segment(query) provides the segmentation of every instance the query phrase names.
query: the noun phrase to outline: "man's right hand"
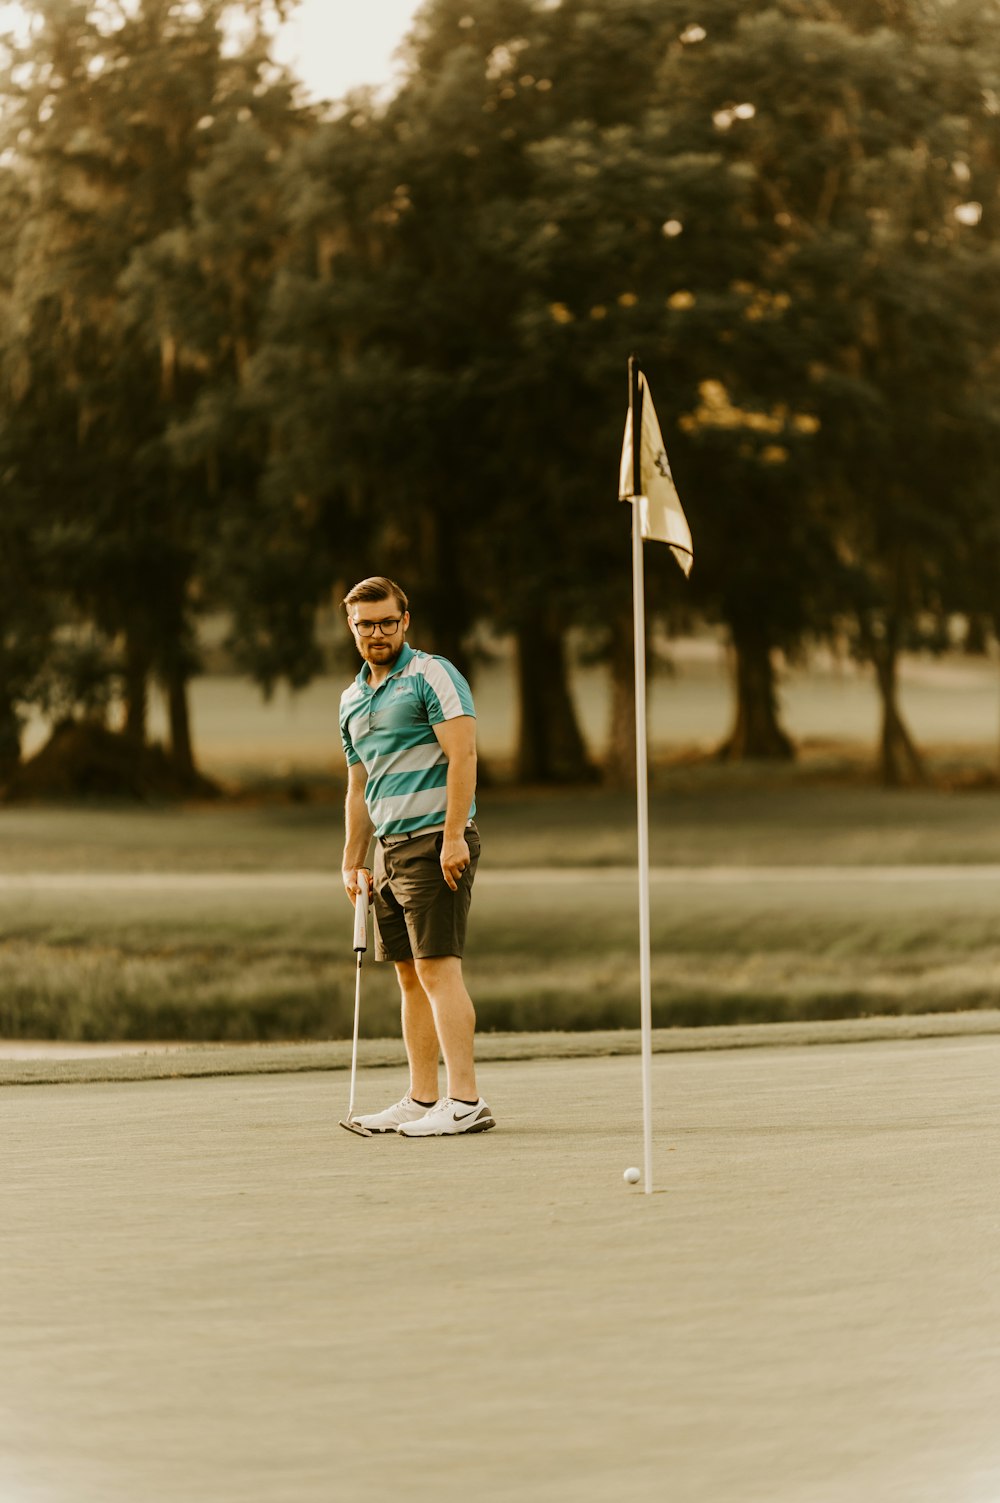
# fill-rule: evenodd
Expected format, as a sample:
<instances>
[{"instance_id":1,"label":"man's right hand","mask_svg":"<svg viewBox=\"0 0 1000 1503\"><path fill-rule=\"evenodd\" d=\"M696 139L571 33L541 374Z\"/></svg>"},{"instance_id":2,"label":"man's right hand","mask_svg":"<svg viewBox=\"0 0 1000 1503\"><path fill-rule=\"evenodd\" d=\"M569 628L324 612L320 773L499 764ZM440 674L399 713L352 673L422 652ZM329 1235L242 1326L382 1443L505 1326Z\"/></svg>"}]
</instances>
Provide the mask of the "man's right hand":
<instances>
[{"instance_id":1,"label":"man's right hand","mask_svg":"<svg viewBox=\"0 0 1000 1503\"><path fill-rule=\"evenodd\" d=\"M371 874L366 868L361 867L357 868L344 868L342 872L345 890L353 906L361 889L362 883L365 884L369 901L371 900L373 885L373 879Z\"/></svg>"}]
</instances>

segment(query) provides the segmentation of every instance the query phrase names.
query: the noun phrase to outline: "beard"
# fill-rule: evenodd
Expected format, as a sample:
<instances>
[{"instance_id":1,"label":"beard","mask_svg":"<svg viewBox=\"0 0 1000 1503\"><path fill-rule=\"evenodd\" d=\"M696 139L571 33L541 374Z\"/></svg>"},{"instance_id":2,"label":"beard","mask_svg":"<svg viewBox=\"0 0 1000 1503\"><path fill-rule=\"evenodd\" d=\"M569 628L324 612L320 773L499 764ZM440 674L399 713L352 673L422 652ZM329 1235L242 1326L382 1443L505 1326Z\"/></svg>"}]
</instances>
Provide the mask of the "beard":
<instances>
[{"instance_id":1,"label":"beard","mask_svg":"<svg viewBox=\"0 0 1000 1503\"><path fill-rule=\"evenodd\" d=\"M401 653L405 639L401 635L398 640L394 639L363 639L358 643L363 659L370 664L385 667L393 665Z\"/></svg>"}]
</instances>

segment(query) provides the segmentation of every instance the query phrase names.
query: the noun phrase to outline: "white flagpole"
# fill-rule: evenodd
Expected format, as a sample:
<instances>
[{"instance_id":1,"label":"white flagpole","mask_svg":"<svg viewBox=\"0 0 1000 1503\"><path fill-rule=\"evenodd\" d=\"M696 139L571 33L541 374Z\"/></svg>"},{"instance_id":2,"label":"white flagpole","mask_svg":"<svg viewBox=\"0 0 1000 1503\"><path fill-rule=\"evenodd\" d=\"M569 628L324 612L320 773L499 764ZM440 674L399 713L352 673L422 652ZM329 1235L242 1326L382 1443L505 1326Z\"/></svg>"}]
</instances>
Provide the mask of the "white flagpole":
<instances>
[{"instance_id":1,"label":"white flagpole","mask_svg":"<svg viewBox=\"0 0 1000 1503\"><path fill-rule=\"evenodd\" d=\"M651 1195L653 1188L652 1153L652 1051L648 780L646 705L645 617L643 542L640 511L641 480L640 451L642 414L635 357L630 357L629 364L633 449L632 557L634 646L639 905L641 1043L644 1152L644 1192Z\"/></svg>"}]
</instances>

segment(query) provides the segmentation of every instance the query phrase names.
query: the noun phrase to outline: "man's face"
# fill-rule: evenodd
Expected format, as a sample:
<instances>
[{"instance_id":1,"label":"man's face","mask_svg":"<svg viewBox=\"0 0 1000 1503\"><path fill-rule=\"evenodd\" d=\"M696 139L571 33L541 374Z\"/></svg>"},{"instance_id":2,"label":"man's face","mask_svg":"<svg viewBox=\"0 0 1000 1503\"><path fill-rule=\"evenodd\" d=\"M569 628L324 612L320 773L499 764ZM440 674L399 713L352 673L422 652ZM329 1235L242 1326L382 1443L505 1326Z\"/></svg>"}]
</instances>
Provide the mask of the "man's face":
<instances>
[{"instance_id":1,"label":"man's face","mask_svg":"<svg viewBox=\"0 0 1000 1503\"><path fill-rule=\"evenodd\" d=\"M351 608L349 620L360 655L369 665L381 668L392 667L401 652L410 618L408 613L402 613L394 596L376 601L359 603Z\"/></svg>"}]
</instances>

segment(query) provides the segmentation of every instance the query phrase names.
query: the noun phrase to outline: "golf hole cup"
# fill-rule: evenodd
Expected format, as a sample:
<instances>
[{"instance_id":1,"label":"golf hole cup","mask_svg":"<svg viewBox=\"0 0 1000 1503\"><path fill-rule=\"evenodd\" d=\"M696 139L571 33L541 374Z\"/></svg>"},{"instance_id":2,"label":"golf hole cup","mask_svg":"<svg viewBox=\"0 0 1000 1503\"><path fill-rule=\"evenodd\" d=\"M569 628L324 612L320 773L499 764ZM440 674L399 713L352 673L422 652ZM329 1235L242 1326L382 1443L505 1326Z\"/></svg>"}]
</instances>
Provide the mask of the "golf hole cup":
<instances>
[{"instance_id":1,"label":"golf hole cup","mask_svg":"<svg viewBox=\"0 0 1000 1503\"><path fill-rule=\"evenodd\" d=\"M623 1178L625 1182L630 1185L638 1184L640 1177L640 1170L635 1167L629 1167L624 1171Z\"/></svg>"}]
</instances>

